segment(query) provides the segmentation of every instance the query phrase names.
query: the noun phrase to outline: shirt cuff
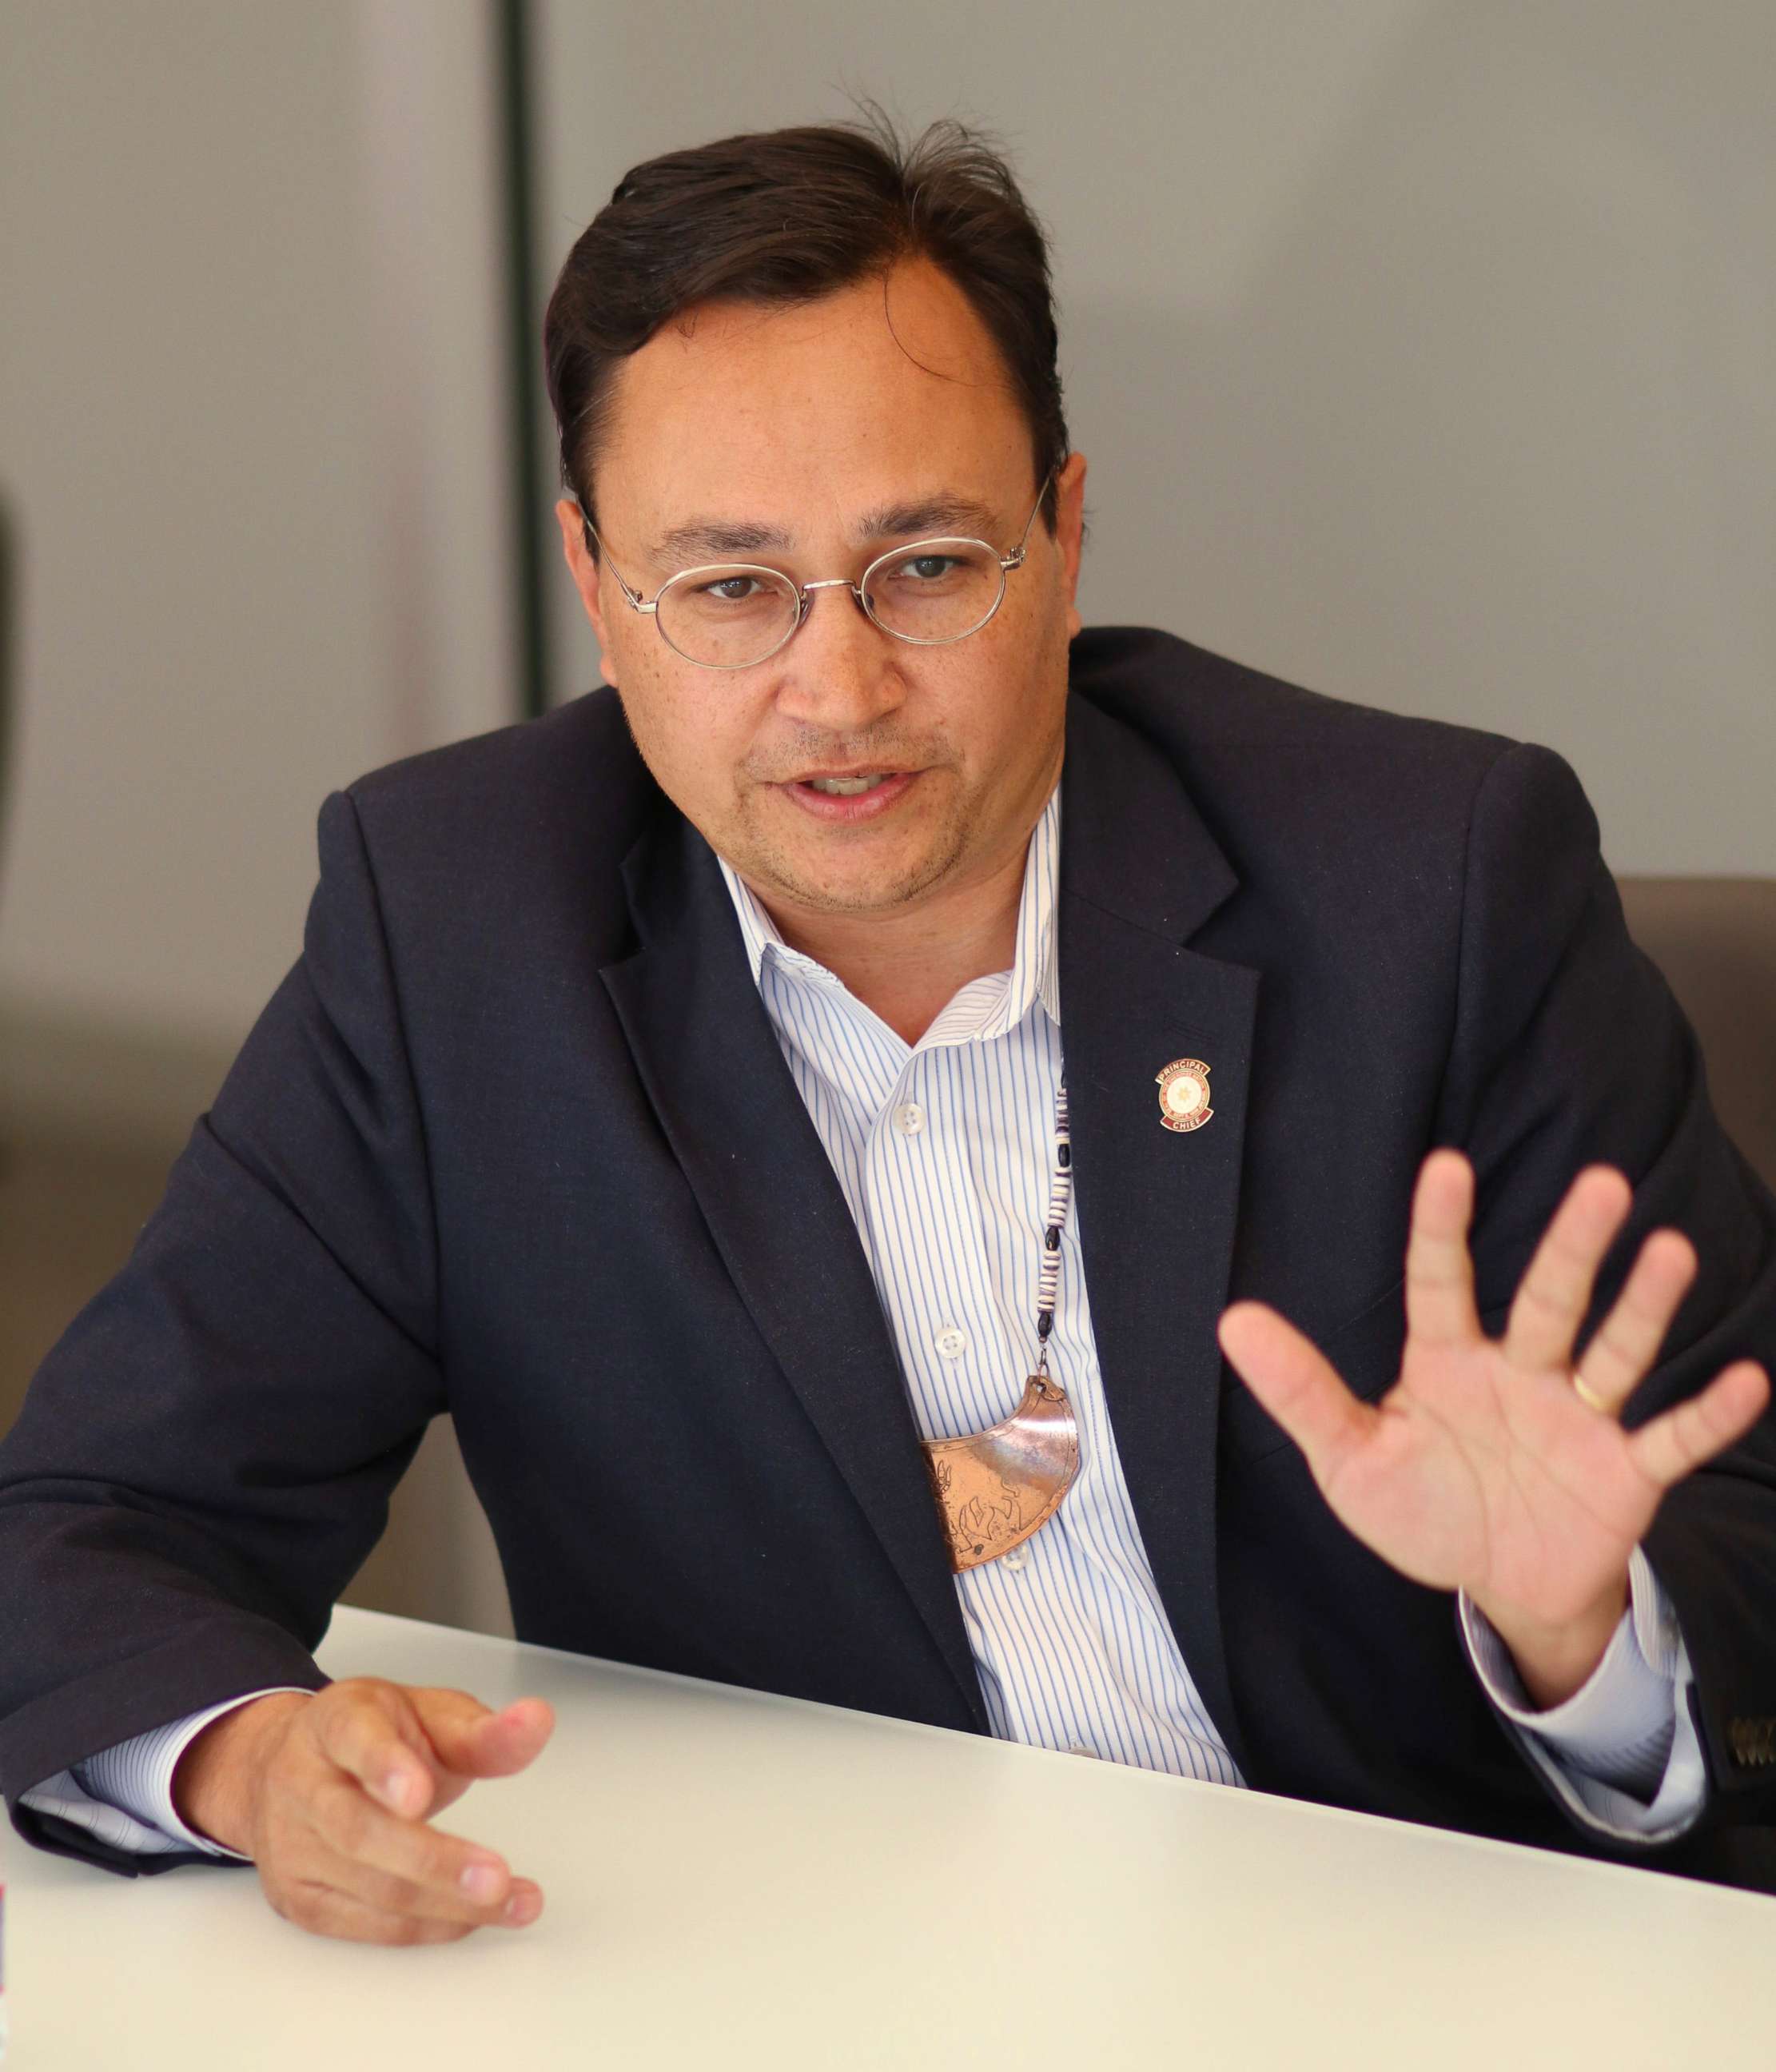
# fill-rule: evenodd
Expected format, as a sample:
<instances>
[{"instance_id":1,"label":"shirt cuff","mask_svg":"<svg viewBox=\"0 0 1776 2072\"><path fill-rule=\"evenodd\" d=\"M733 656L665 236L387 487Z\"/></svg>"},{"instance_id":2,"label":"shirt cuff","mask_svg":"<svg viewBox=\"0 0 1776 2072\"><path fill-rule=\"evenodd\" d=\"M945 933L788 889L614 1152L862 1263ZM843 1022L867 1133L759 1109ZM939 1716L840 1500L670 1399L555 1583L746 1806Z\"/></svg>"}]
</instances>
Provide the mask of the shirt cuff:
<instances>
[{"instance_id":1,"label":"shirt cuff","mask_svg":"<svg viewBox=\"0 0 1776 2072\"><path fill-rule=\"evenodd\" d=\"M1530 1702L1505 1642L1465 1592L1458 1598L1460 1623L1468 1652L1486 1695L1519 1745L1580 1823L1619 1840L1663 1843L1686 1832L1700 1816L1708 1791L1701 1748L1686 1700L1692 1672L1675 1611L1641 1550L1635 1548L1630 1563L1630 1603L1603 1657L1585 1684L1557 1707L1537 1711Z\"/></svg>"},{"instance_id":2,"label":"shirt cuff","mask_svg":"<svg viewBox=\"0 0 1776 2072\"><path fill-rule=\"evenodd\" d=\"M244 1862L252 1859L196 1832L179 1818L173 1803L172 1781L179 1758L199 1732L217 1717L256 1698L286 1690L307 1691L306 1687L271 1687L237 1696L100 1751L20 1794L20 1803L86 1828L111 1845L142 1855L195 1854Z\"/></svg>"}]
</instances>

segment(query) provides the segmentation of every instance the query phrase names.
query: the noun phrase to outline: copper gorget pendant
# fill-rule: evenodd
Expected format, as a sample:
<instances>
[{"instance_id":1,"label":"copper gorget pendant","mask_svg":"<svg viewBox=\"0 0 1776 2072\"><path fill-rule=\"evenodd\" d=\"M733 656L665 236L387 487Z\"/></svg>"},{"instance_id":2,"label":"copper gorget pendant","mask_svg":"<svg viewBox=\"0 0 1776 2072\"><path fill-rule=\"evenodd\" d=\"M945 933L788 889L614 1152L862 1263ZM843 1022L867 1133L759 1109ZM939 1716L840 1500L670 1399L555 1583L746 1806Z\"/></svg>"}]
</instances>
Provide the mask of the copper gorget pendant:
<instances>
[{"instance_id":1,"label":"copper gorget pendant","mask_svg":"<svg viewBox=\"0 0 1776 2072\"><path fill-rule=\"evenodd\" d=\"M1079 1432L1071 1404L1061 1387L1046 1372L1029 1377L1022 1398L1013 1416L985 1430L952 1440L922 1442L940 1509L953 1571L960 1572L1001 1557L1032 1536L1055 1513L1080 1464Z\"/></svg>"}]
</instances>

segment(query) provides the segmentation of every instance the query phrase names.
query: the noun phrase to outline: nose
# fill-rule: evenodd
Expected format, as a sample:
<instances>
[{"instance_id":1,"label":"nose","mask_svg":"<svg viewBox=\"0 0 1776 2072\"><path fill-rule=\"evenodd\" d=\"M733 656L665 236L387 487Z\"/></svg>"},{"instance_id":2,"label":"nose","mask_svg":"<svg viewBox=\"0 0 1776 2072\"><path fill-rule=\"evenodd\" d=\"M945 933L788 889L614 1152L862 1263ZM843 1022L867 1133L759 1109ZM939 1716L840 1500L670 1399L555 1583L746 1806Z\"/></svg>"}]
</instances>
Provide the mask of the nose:
<instances>
[{"instance_id":1,"label":"nose","mask_svg":"<svg viewBox=\"0 0 1776 2072\"><path fill-rule=\"evenodd\" d=\"M835 580L811 584L803 623L778 658L783 670L776 704L784 715L801 723L835 733L861 731L896 709L904 697L894 642L867 617L847 582Z\"/></svg>"}]
</instances>

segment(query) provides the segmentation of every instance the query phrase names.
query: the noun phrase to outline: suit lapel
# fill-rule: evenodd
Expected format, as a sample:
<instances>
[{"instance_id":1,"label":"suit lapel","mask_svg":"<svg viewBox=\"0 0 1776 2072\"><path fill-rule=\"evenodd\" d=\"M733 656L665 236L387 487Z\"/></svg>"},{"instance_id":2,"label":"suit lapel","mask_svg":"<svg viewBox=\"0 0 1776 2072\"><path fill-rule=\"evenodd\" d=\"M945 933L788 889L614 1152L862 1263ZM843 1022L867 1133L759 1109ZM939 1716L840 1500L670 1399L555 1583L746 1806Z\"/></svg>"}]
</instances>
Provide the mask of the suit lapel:
<instances>
[{"instance_id":1,"label":"suit lapel","mask_svg":"<svg viewBox=\"0 0 1776 2072\"><path fill-rule=\"evenodd\" d=\"M1257 973L1183 947L1238 882L1168 762L1137 735L1077 697L1072 701L1063 786L1058 948L1062 1032L1072 1127L1076 1200L1096 1346L1116 1445L1152 1570L1193 1680L1237 1762L1242 1757L1219 1618L1216 1567L1216 1440L1222 1366L1215 1326L1227 1297L1237 1214ZM1157 1075L1182 1057L1207 1064L1212 1119L1188 1133L1162 1126Z\"/></svg>"},{"instance_id":2,"label":"suit lapel","mask_svg":"<svg viewBox=\"0 0 1776 2072\"><path fill-rule=\"evenodd\" d=\"M827 1154L795 1084L753 980L731 903L711 851L677 815L664 812L629 857L624 872L642 949L602 972L646 1090L739 1293L915 1604L978 1729L988 1725L906 1389L869 1267Z\"/></svg>"}]
</instances>

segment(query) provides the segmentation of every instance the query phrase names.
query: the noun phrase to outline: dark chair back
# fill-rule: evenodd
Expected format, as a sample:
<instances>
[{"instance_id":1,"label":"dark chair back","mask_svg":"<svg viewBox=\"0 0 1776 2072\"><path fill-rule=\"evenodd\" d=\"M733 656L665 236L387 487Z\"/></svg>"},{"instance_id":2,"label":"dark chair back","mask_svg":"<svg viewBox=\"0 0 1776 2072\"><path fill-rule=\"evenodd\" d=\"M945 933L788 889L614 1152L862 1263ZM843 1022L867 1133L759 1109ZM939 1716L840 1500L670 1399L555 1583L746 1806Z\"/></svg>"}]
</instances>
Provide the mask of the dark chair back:
<instances>
[{"instance_id":1,"label":"dark chair back","mask_svg":"<svg viewBox=\"0 0 1776 2072\"><path fill-rule=\"evenodd\" d=\"M1728 1133L1769 1186L1776 1190L1776 878L1626 878L1618 881L1631 936L1662 970L1700 1038L1714 1108Z\"/></svg>"}]
</instances>

